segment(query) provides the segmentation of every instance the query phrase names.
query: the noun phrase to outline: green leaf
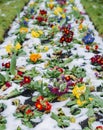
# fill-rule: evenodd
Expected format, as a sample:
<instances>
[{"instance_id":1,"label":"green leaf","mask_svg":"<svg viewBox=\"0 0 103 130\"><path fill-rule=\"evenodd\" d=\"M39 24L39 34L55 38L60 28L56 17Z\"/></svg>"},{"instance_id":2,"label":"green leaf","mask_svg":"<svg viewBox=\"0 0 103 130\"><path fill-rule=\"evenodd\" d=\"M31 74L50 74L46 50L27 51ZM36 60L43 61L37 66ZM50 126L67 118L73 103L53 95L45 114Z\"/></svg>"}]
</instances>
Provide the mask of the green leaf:
<instances>
[{"instance_id":1,"label":"green leaf","mask_svg":"<svg viewBox=\"0 0 103 130\"><path fill-rule=\"evenodd\" d=\"M70 111L72 115L77 115L81 113L81 109L75 107L71 107Z\"/></svg>"},{"instance_id":2,"label":"green leaf","mask_svg":"<svg viewBox=\"0 0 103 130\"><path fill-rule=\"evenodd\" d=\"M55 113L52 112L51 117L52 118L58 122L59 118L58 117Z\"/></svg>"},{"instance_id":3,"label":"green leaf","mask_svg":"<svg viewBox=\"0 0 103 130\"><path fill-rule=\"evenodd\" d=\"M92 109L94 108L89 108L88 112L87 113L88 117L90 117L94 116L94 112L96 112Z\"/></svg>"},{"instance_id":4,"label":"green leaf","mask_svg":"<svg viewBox=\"0 0 103 130\"><path fill-rule=\"evenodd\" d=\"M17 128L17 130L22 130L19 125Z\"/></svg>"},{"instance_id":5,"label":"green leaf","mask_svg":"<svg viewBox=\"0 0 103 130\"><path fill-rule=\"evenodd\" d=\"M0 130L6 130L6 128L5 124L0 124Z\"/></svg>"},{"instance_id":6,"label":"green leaf","mask_svg":"<svg viewBox=\"0 0 103 130\"><path fill-rule=\"evenodd\" d=\"M4 85L5 81L5 77L0 73L0 86Z\"/></svg>"},{"instance_id":7,"label":"green leaf","mask_svg":"<svg viewBox=\"0 0 103 130\"><path fill-rule=\"evenodd\" d=\"M23 116L23 114L21 113L14 113L13 115L17 118L22 118Z\"/></svg>"},{"instance_id":8,"label":"green leaf","mask_svg":"<svg viewBox=\"0 0 103 130\"><path fill-rule=\"evenodd\" d=\"M34 128L33 127L32 123L27 121L26 123L24 120L23 124L30 128Z\"/></svg>"},{"instance_id":9,"label":"green leaf","mask_svg":"<svg viewBox=\"0 0 103 130\"><path fill-rule=\"evenodd\" d=\"M69 107L70 107L76 104L76 101L70 101L68 102L67 102L66 106Z\"/></svg>"},{"instance_id":10,"label":"green leaf","mask_svg":"<svg viewBox=\"0 0 103 130\"><path fill-rule=\"evenodd\" d=\"M17 74L16 73L16 55L14 54L11 60L10 67L10 73L13 75Z\"/></svg>"}]
</instances>

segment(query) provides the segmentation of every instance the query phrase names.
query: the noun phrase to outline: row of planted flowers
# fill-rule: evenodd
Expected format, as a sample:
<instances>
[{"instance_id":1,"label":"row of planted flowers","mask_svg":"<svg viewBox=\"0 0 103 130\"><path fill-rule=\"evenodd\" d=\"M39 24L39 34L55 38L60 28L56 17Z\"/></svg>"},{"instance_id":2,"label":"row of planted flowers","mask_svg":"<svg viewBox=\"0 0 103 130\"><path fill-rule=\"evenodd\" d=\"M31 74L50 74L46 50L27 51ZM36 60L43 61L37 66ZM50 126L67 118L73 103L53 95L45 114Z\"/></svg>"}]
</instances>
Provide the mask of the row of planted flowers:
<instances>
[{"instance_id":1,"label":"row of planted flowers","mask_svg":"<svg viewBox=\"0 0 103 130\"><path fill-rule=\"evenodd\" d=\"M101 53L101 49L99 43L95 42L95 37L93 32L85 23L86 19L85 17L85 13L79 11L79 10L76 6L75 1L71 0L68 1L64 0L53 0L47 1L39 0L35 0L30 2L22 17L17 19L16 24L20 26L11 34L16 36L13 43L9 43L5 46L6 54L1 56L2 58L0 62L2 62L1 70L0 75L0 97L1 101L0 106L0 128L9 130L7 124L8 120L4 113L10 107L2 101L10 101L15 108L15 112L13 114L11 110L11 112L15 118L15 120L21 120L21 124L16 124L14 129L21 130L33 128L34 129L42 123L45 119L44 114L57 122L56 130L60 128L60 130L66 128L71 130L76 128L72 123L76 124L77 126L76 130L78 129L89 130L102 130L103 118L103 95L102 93L103 87L101 79L103 78L103 57ZM94 85L89 77L88 70L85 66L89 66L93 74L93 78L101 84L95 86ZM81 122L81 120L77 121L79 116L84 118ZM55 107L56 103L60 103L62 107L57 106ZM25 98L25 100L22 104L21 96ZM65 109L67 109L69 113L66 113ZM89 54L89 58L85 57ZM81 54L81 51L85 51ZM55 129L55 126L51 129ZM79 60L81 60L79 65ZM25 124L25 128L23 127Z\"/></svg>"}]
</instances>

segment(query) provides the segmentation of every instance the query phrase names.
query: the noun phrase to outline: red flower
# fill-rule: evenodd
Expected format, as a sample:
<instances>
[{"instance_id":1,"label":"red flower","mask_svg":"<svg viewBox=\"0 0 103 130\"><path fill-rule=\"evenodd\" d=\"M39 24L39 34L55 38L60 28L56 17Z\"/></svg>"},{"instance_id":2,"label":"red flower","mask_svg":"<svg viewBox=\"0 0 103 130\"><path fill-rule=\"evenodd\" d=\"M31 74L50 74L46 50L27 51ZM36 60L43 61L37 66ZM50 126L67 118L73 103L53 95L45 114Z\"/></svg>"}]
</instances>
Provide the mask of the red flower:
<instances>
[{"instance_id":1,"label":"red flower","mask_svg":"<svg viewBox=\"0 0 103 130\"><path fill-rule=\"evenodd\" d=\"M65 41L65 37L63 35L60 39L60 43L63 43Z\"/></svg>"},{"instance_id":2,"label":"red flower","mask_svg":"<svg viewBox=\"0 0 103 130\"><path fill-rule=\"evenodd\" d=\"M70 80L70 76L65 76L65 80L68 81Z\"/></svg>"},{"instance_id":3,"label":"red flower","mask_svg":"<svg viewBox=\"0 0 103 130\"><path fill-rule=\"evenodd\" d=\"M70 31L69 29L64 29L64 33L68 35Z\"/></svg>"},{"instance_id":4,"label":"red flower","mask_svg":"<svg viewBox=\"0 0 103 130\"><path fill-rule=\"evenodd\" d=\"M97 125L96 130L103 130L103 126L98 126Z\"/></svg>"},{"instance_id":5,"label":"red flower","mask_svg":"<svg viewBox=\"0 0 103 130\"><path fill-rule=\"evenodd\" d=\"M31 82L31 78L26 76L24 76L23 83L28 84Z\"/></svg>"},{"instance_id":6,"label":"red flower","mask_svg":"<svg viewBox=\"0 0 103 130\"><path fill-rule=\"evenodd\" d=\"M7 88L8 86L8 88L11 87L11 83L7 81L5 84Z\"/></svg>"},{"instance_id":7,"label":"red flower","mask_svg":"<svg viewBox=\"0 0 103 130\"><path fill-rule=\"evenodd\" d=\"M65 40L68 44L69 43L72 41L72 38L66 37Z\"/></svg>"},{"instance_id":8,"label":"red flower","mask_svg":"<svg viewBox=\"0 0 103 130\"><path fill-rule=\"evenodd\" d=\"M40 102L36 102L35 105L36 108L41 111L43 110L43 106Z\"/></svg>"},{"instance_id":9,"label":"red flower","mask_svg":"<svg viewBox=\"0 0 103 130\"><path fill-rule=\"evenodd\" d=\"M5 68L10 68L10 62L9 62L5 64Z\"/></svg>"},{"instance_id":10,"label":"red flower","mask_svg":"<svg viewBox=\"0 0 103 130\"><path fill-rule=\"evenodd\" d=\"M94 57L92 57L91 60L92 63L96 63L94 62L96 61Z\"/></svg>"},{"instance_id":11,"label":"red flower","mask_svg":"<svg viewBox=\"0 0 103 130\"><path fill-rule=\"evenodd\" d=\"M89 51L90 50L90 46L86 45L86 49Z\"/></svg>"},{"instance_id":12,"label":"red flower","mask_svg":"<svg viewBox=\"0 0 103 130\"><path fill-rule=\"evenodd\" d=\"M40 14L42 15L46 15L47 13L48 12L44 10L40 10Z\"/></svg>"},{"instance_id":13,"label":"red flower","mask_svg":"<svg viewBox=\"0 0 103 130\"><path fill-rule=\"evenodd\" d=\"M28 115L32 113L32 110L28 109L26 112L27 116Z\"/></svg>"},{"instance_id":14,"label":"red flower","mask_svg":"<svg viewBox=\"0 0 103 130\"><path fill-rule=\"evenodd\" d=\"M16 73L20 76L23 76L23 72L19 71Z\"/></svg>"},{"instance_id":15,"label":"red flower","mask_svg":"<svg viewBox=\"0 0 103 130\"><path fill-rule=\"evenodd\" d=\"M5 66L4 62L3 64L2 62L2 66Z\"/></svg>"},{"instance_id":16,"label":"red flower","mask_svg":"<svg viewBox=\"0 0 103 130\"><path fill-rule=\"evenodd\" d=\"M42 100L44 100L44 97L43 96L39 96L37 99L38 103L39 102Z\"/></svg>"},{"instance_id":17,"label":"red flower","mask_svg":"<svg viewBox=\"0 0 103 130\"><path fill-rule=\"evenodd\" d=\"M63 73L63 69L61 68L57 68L57 70L62 73Z\"/></svg>"},{"instance_id":18,"label":"red flower","mask_svg":"<svg viewBox=\"0 0 103 130\"><path fill-rule=\"evenodd\" d=\"M95 45L95 50L98 50L98 45Z\"/></svg>"},{"instance_id":19,"label":"red flower","mask_svg":"<svg viewBox=\"0 0 103 130\"><path fill-rule=\"evenodd\" d=\"M40 16L39 16L35 18L39 21L37 22L40 22L44 21L44 18Z\"/></svg>"},{"instance_id":20,"label":"red flower","mask_svg":"<svg viewBox=\"0 0 103 130\"><path fill-rule=\"evenodd\" d=\"M52 106L51 105L49 102L44 103L46 104L45 110L49 112L50 111Z\"/></svg>"},{"instance_id":21,"label":"red flower","mask_svg":"<svg viewBox=\"0 0 103 130\"><path fill-rule=\"evenodd\" d=\"M24 84L24 82L22 80L20 83L20 86L23 86Z\"/></svg>"}]
</instances>

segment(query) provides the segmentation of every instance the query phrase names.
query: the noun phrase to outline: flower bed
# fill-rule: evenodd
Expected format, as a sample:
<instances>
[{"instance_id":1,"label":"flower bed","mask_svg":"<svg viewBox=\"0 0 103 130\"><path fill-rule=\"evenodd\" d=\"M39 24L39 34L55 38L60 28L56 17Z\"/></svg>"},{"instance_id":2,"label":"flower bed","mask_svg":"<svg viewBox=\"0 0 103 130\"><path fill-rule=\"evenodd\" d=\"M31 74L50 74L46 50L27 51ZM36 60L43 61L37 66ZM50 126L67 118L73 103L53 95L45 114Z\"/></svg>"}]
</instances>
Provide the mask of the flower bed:
<instances>
[{"instance_id":1,"label":"flower bed","mask_svg":"<svg viewBox=\"0 0 103 130\"><path fill-rule=\"evenodd\" d=\"M97 33L88 19L83 9L81 4L77 0L73 1L73 0L68 1L64 0L49 0L51 1L43 0L31 0L28 5L22 13L20 18L18 18L13 22L12 27L8 34L9 36L5 39L4 43L0 47L0 92L0 128L3 130L29 130L65 130L102 130L103 128L103 83L101 79L103 78L102 73L103 69L102 42Z\"/></svg>"}]
</instances>

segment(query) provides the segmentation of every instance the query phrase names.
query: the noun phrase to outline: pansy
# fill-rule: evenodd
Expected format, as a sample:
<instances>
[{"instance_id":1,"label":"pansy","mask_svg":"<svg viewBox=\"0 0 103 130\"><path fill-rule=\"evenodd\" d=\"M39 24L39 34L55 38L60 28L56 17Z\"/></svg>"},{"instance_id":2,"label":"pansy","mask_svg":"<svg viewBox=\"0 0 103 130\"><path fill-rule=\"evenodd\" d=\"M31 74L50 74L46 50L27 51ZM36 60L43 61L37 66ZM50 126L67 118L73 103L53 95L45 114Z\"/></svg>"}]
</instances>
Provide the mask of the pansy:
<instances>
[{"instance_id":1,"label":"pansy","mask_svg":"<svg viewBox=\"0 0 103 130\"><path fill-rule=\"evenodd\" d=\"M55 15L59 15L63 13L63 9L62 8L58 6L59 7L55 8L54 13Z\"/></svg>"},{"instance_id":2,"label":"pansy","mask_svg":"<svg viewBox=\"0 0 103 130\"><path fill-rule=\"evenodd\" d=\"M45 46L44 49L44 51L48 51L49 50L48 46Z\"/></svg>"},{"instance_id":3,"label":"pansy","mask_svg":"<svg viewBox=\"0 0 103 130\"><path fill-rule=\"evenodd\" d=\"M83 29L83 25L82 22L79 26L79 30L82 30Z\"/></svg>"},{"instance_id":4,"label":"pansy","mask_svg":"<svg viewBox=\"0 0 103 130\"><path fill-rule=\"evenodd\" d=\"M28 33L28 28L24 27L21 27L20 29L20 33Z\"/></svg>"},{"instance_id":5,"label":"pansy","mask_svg":"<svg viewBox=\"0 0 103 130\"><path fill-rule=\"evenodd\" d=\"M43 96L39 96L36 101L35 103L35 107L40 111L43 111L50 112L52 106L51 105Z\"/></svg>"},{"instance_id":6,"label":"pansy","mask_svg":"<svg viewBox=\"0 0 103 130\"><path fill-rule=\"evenodd\" d=\"M12 44L8 44L5 48L8 53L10 53L12 51L13 45Z\"/></svg>"},{"instance_id":7,"label":"pansy","mask_svg":"<svg viewBox=\"0 0 103 130\"><path fill-rule=\"evenodd\" d=\"M18 42L15 46L16 51L17 50L21 49L21 44L19 43Z\"/></svg>"},{"instance_id":8,"label":"pansy","mask_svg":"<svg viewBox=\"0 0 103 130\"><path fill-rule=\"evenodd\" d=\"M82 101L79 99L78 98L77 103L80 107L81 106L85 104L86 102L87 101Z\"/></svg>"},{"instance_id":9,"label":"pansy","mask_svg":"<svg viewBox=\"0 0 103 130\"><path fill-rule=\"evenodd\" d=\"M2 66L6 68L10 68L10 62L6 62L8 63L3 64L5 63L2 63Z\"/></svg>"},{"instance_id":10,"label":"pansy","mask_svg":"<svg viewBox=\"0 0 103 130\"><path fill-rule=\"evenodd\" d=\"M31 32L32 37L38 38L39 36L40 38L40 34L38 32L34 31Z\"/></svg>"},{"instance_id":11,"label":"pansy","mask_svg":"<svg viewBox=\"0 0 103 130\"><path fill-rule=\"evenodd\" d=\"M81 95L85 93L86 89L86 86L84 85L80 87L76 86L74 88L72 91L73 95L77 98L80 98Z\"/></svg>"},{"instance_id":12,"label":"pansy","mask_svg":"<svg viewBox=\"0 0 103 130\"><path fill-rule=\"evenodd\" d=\"M82 41L86 44L90 44L94 42L95 39L93 35L93 32L92 32L88 30L87 34L83 37Z\"/></svg>"},{"instance_id":13,"label":"pansy","mask_svg":"<svg viewBox=\"0 0 103 130\"><path fill-rule=\"evenodd\" d=\"M98 126L97 125L96 130L103 130L103 126Z\"/></svg>"},{"instance_id":14,"label":"pansy","mask_svg":"<svg viewBox=\"0 0 103 130\"><path fill-rule=\"evenodd\" d=\"M38 61L41 57L41 54L37 53L32 53L30 56L30 60L35 63L36 61L37 63L37 59Z\"/></svg>"},{"instance_id":15,"label":"pansy","mask_svg":"<svg viewBox=\"0 0 103 130\"><path fill-rule=\"evenodd\" d=\"M48 3L47 6L51 9L55 8L54 7L54 3L52 2Z\"/></svg>"}]
</instances>

